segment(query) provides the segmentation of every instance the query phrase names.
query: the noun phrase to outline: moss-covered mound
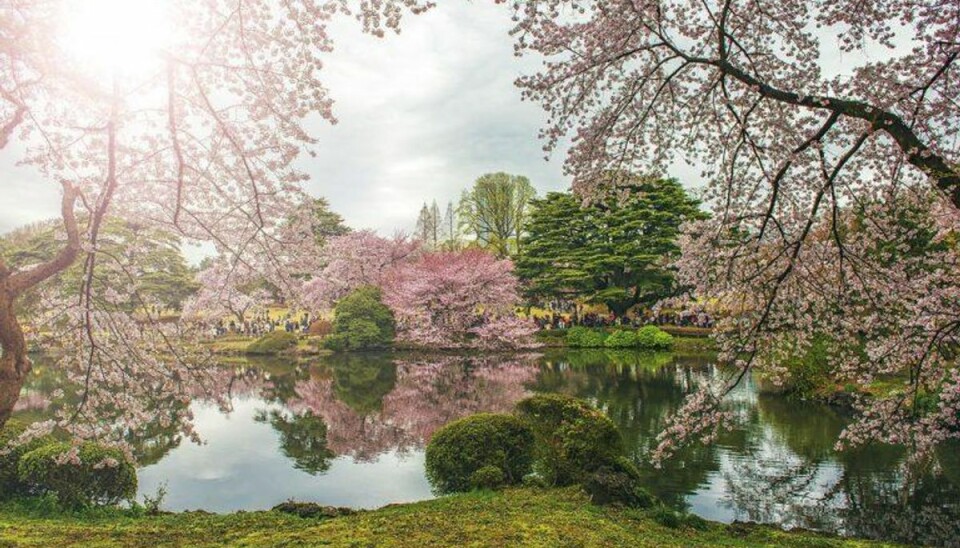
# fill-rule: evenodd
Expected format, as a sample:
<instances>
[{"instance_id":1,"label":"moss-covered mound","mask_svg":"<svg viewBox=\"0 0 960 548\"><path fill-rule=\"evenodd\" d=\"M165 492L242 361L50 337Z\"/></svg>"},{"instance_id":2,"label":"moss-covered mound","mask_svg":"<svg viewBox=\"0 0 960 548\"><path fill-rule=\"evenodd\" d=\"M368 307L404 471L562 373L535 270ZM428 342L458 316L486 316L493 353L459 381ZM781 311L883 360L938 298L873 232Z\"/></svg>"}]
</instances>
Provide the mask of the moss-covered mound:
<instances>
[{"instance_id":1,"label":"moss-covered mound","mask_svg":"<svg viewBox=\"0 0 960 548\"><path fill-rule=\"evenodd\" d=\"M557 490L514 489L499 493L486 491L446 497L435 500L387 507L379 510L326 519L307 519L279 512L255 512L226 515L187 513L140 518L117 510L75 514L67 516L39 517L11 504L0 506L0 546L115 546L134 547L187 546L507 546L667 547L676 546L874 546L867 542L845 540L808 533L789 533L760 526L730 526L708 523L695 527L680 523L676 529L664 524L651 511L592 506L576 488Z\"/></svg>"}]
</instances>

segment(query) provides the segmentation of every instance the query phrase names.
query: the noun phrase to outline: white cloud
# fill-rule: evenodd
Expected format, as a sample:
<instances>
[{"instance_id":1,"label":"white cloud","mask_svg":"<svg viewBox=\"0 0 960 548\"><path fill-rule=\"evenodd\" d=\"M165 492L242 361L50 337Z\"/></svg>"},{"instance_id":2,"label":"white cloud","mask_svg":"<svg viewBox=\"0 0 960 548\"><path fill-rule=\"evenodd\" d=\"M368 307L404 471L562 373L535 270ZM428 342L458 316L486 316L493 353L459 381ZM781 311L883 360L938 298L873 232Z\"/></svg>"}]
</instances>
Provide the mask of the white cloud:
<instances>
[{"instance_id":1,"label":"white cloud","mask_svg":"<svg viewBox=\"0 0 960 548\"><path fill-rule=\"evenodd\" d=\"M341 123L333 126L317 118L308 122L309 131L320 140L316 158L305 155L298 165L312 176L307 188L312 194L325 196L352 227L375 229L387 235L397 229L411 230L422 202L436 199L443 207L484 172L503 171L526 175L541 192L569 187L569 179L561 174L564 151L557 151L547 163L537 134L546 117L537 104L523 102L513 81L523 73L530 73L539 66L539 60L514 57L509 9L487 2L449 2L421 16L406 18L402 33L379 39L363 34L354 20L342 19L332 30L337 48L327 58L324 80L336 102L335 114ZM15 150L6 150L0 158L0 176L7 187L7 199L0 203L0 233L22 224L56 216L59 204L59 188L29 169L14 167ZM675 170L688 182L697 170L688 167Z\"/></svg>"}]
</instances>

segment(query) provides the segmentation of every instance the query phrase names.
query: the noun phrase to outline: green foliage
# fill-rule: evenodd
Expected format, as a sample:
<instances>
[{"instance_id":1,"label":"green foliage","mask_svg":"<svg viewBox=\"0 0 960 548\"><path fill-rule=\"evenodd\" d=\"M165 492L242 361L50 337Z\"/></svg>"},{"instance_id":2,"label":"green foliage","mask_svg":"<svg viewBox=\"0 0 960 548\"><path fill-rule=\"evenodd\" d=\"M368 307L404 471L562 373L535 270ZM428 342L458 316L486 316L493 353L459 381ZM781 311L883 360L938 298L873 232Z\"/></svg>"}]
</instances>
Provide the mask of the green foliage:
<instances>
[{"instance_id":1,"label":"green foliage","mask_svg":"<svg viewBox=\"0 0 960 548\"><path fill-rule=\"evenodd\" d=\"M683 524L684 520L683 514L665 506L660 506L651 512L651 517L660 525L673 529L677 529Z\"/></svg>"},{"instance_id":2,"label":"green foliage","mask_svg":"<svg viewBox=\"0 0 960 548\"><path fill-rule=\"evenodd\" d=\"M274 355L293 348L297 345L298 338L296 334L291 333L284 331L274 331L264 335L249 345L246 350L246 354L259 355Z\"/></svg>"},{"instance_id":3,"label":"green foliage","mask_svg":"<svg viewBox=\"0 0 960 548\"><path fill-rule=\"evenodd\" d=\"M606 336L604 332L600 330L578 326L572 328L567 331L566 341L568 346L573 347L590 348L603 347L605 342Z\"/></svg>"},{"instance_id":4,"label":"green foliage","mask_svg":"<svg viewBox=\"0 0 960 548\"><path fill-rule=\"evenodd\" d=\"M315 198L311 204L312 210L311 228L314 234L315 240L319 245L323 245L330 238L347 234L351 231L343 222L343 218L338 214L334 212L330 209L329 202L324 198Z\"/></svg>"},{"instance_id":5,"label":"green foliage","mask_svg":"<svg viewBox=\"0 0 960 548\"><path fill-rule=\"evenodd\" d=\"M473 489L496 489L504 485L506 479L503 471L500 467L492 465L488 465L479 469L472 474L470 478L470 484Z\"/></svg>"},{"instance_id":6,"label":"green foliage","mask_svg":"<svg viewBox=\"0 0 960 548\"><path fill-rule=\"evenodd\" d=\"M134 221L110 219L102 226L98 246L103 255L112 258L99 264L100 270L94 280L93 299L99 307L127 311L142 310L144 305L158 305L163 308L179 310L184 301L199 289L195 276L181 252L181 239L172 232L149 227ZM0 257L13 270L50 260L59 252L62 245L62 223L54 221L45 221L26 226L0 237ZM58 287L66 297L78 295L83 274L83 261L76 262L49 283ZM104 300L107 288L117 277L125 281L134 280L133 285L137 295L121 302ZM28 291L19 301L21 312L28 316L41 308L37 305L39 294L35 291Z\"/></svg>"},{"instance_id":7,"label":"green foliage","mask_svg":"<svg viewBox=\"0 0 960 548\"><path fill-rule=\"evenodd\" d=\"M605 466L587 475L583 483L584 490L590 497L592 502L599 505L618 504L625 506L639 508L650 508L655 502L655 498L646 490L639 486L638 478L625 471Z\"/></svg>"},{"instance_id":8,"label":"green foliage","mask_svg":"<svg viewBox=\"0 0 960 548\"><path fill-rule=\"evenodd\" d=\"M337 351L364 350L382 348L392 345L395 335L395 322L392 311L382 303L380 289L372 287L364 287L353 292L338 303L334 311L333 332L324 342L326 348Z\"/></svg>"},{"instance_id":9,"label":"green foliage","mask_svg":"<svg viewBox=\"0 0 960 548\"><path fill-rule=\"evenodd\" d=\"M611 348L630 348L638 346L638 337L636 332L625 330L617 330L610 334L604 341L604 346Z\"/></svg>"},{"instance_id":10,"label":"green foliage","mask_svg":"<svg viewBox=\"0 0 960 548\"><path fill-rule=\"evenodd\" d=\"M820 390L824 387L824 383L830 383L833 376L829 357L831 341L827 335L817 335L804 350L790 350L787 356L780 362L786 369L788 373L786 388L789 394L800 399L810 399L815 398Z\"/></svg>"},{"instance_id":11,"label":"green foliage","mask_svg":"<svg viewBox=\"0 0 960 548\"><path fill-rule=\"evenodd\" d=\"M655 325L648 325L639 329L636 334L637 346L643 349L650 350L668 350L672 349L674 342L672 336Z\"/></svg>"},{"instance_id":12,"label":"green foliage","mask_svg":"<svg viewBox=\"0 0 960 548\"><path fill-rule=\"evenodd\" d=\"M450 423L435 432L426 449L426 474L435 490L440 493L468 491L477 487L491 487L483 483L494 480L494 474L488 470L481 472L484 468L495 467L501 472L502 479L498 484L511 485L518 484L531 469L533 458L534 436L530 429L523 421L511 415L495 414L477 414Z\"/></svg>"},{"instance_id":13,"label":"green foliage","mask_svg":"<svg viewBox=\"0 0 960 548\"><path fill-rule=\"evenodd\" d=\"M52 437L48 436L34 439L26 443L18 444L13 444L26 429L27 425L15 419L10 419L0 430L0 499L7 498L11 496L24 494L27 490L25 485L19 480L18 464L23 455L37 448L54 441Z\"/></svg>"},{"instance_id":14,"label":"green foliage","mask_svg":"<svg viewBox=\"0 0 960 548\"><path fill-rule=\"evenodd\" d=\"M526 231L531 200L536 197L536 191L526 177L499 172L486 174L477 179L472 188L463 193L458 210L461 225L467 234L473 235L478 243L503 258L521 250L521 237Z\"/></svg>"},{"instance_id":15,"label":"green foliage","mask_svg":"<svg viewBox=\"0 0 960 548\"><path fill-rule=\"evenodd\" d=\"M20 480L34 493L56 495L59 502L65 506L75 508L99 504L112 505L131 498L136 494L137 480L135 467L126 458L122 451L90 442L81 443L78 449L79 464L68 461L60 463L61 458L71 450L72 444L65 442L48 443L23 455L18 466Z\"/></svg>"},{"instance_id":16,"label":"green foliage","mask_svg":"<svg viewBox=\"0 0 960 548\"><path fill-rule=\"evenodd\" d=\"M552 193L534 202L521 253L516 260L516 273L525 283L527 297L533 299L566 298L604 305L620 317L636 304L649 305L674 292L674 275L664 264L680 253L676 241L681 223L704 216L697 201L689 197L679 182L673 179L649 179L613 171L607 175L617 187L587 205L571 193Z\"/></svg>"},{"instance_id":17,"label":"green foliage","mask_svg":"<svg viewBox=\"0 0 960 548\"><path fill-rule=\"evenodd\" d=\"M517 411L529 422L537 440L537 472L552 485L568 485L581 481L586 474L606 465L615 466L624 452L624 444L620 433L612 421L601 412L591 407L584 401L561 394L539 394L523 400L517 404Z\"/></svg>"}]
</instances>

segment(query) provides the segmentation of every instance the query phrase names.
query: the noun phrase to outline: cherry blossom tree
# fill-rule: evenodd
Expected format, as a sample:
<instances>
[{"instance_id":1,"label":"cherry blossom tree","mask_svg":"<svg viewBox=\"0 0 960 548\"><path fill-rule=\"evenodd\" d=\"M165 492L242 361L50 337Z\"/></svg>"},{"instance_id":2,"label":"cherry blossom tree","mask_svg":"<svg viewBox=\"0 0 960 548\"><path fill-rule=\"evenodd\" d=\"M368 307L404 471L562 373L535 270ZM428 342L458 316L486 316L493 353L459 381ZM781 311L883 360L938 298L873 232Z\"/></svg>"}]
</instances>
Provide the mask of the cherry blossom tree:
<instances>
[{"instance_id":1,"label":"cherry blossom tree","mask_svg":"<svg viewBox=\"0 0 960 548\"><path fill-rule=\"evenodd\" d=\"M393 311L396 318L399 338L425 345L460 346L472 344L467 335L474 335L478 344L506 343L513 345L529 344L529 339L535 329L531 322L516 317L515 307L519 301L517 280L510 260L498 259L490 253L479 249L469 249L464 251L427 253L412 261L402 263L389 273L384 288L383 300Z\"/></svg>"},{"instance_id":2,"label":"cherry blossom tree","mask_svg":"<svg viewBox=\"0 0 960 548\"><path fill-rule=\"evenodd\" d=\"M270 303L272 293L265 287L264 278L246 264L230 264L227 257L220 257L197 275L197 281L200 285L200 291L188 301L182 314L185 319L219 320L232 315L241 325L247 319L249 314L261 311Z\"/></svg>"},{"instance_id":3,"label":"cherry blossom tree","mask_svg":"<svg viewBox=\"0 0 960 548\"><path fill-rule=\"evenodd\" d=\"M30 367L24 331L16 315L16 301L25 291L39 287L78 260L84 266L79 298L58 297L49 286L43 302L51 307L47 318L67 352L62 365L82 395L76 408L58 424L82 436L99 436L112 429L97 424L96 409L128 410L119 424L144 418L133 400L164 391L176 393L199 374L198 360L186 355L174 338L178 327L161 325L152 317L133 318L118 307L102 306L93 280L111 259L99 246L102 226L111 218L126 218L172 232L188 240L212 242L216 249L241 263L252 258L279 265L286 219L303 199L298 186L305 176L293 167L294 160L314 143L302 121L314 113L334 123L331 98L321 79L323 56L334 47L327 28L336 16L356 17L366 31L376 35L398 29L403 14L425 11L432 3L419 0L301 0L277 3L263 0L140 2L134 0L90 2L24 0L0 2L0 150L37 169L49 182L62 188L60 250L51 260L36 264L0 264L0 425L8 419ZM126 291L122 272L112 291Z\"/></svg>"},{"instance_id":4,"label":"cherry blossom tree","mask_svg":"<svg viewBox=\"0 0 960 548\"><path fill-rule=\"evenodd\" d=\"M687 226L679 277L699 295L712 298L731 313L716 325L721 360L736 365L736 373L720 385L693 396L661 439L660 457L690 435L713 436L726 419L717 411L719 400L754 367L776 379L784 379L783 357L806 351L819 334L831 337L832 381L865 385L884 377L906 378L901 389L858 403L860 418L841 436L844 446L874 440L906 444L922 454L942 441L960 435L956 347L960 339L960 283L956 240L960 203L960 77L956 63L960 50L956 1L711 0L535 0L515 3L517 54L538 53L546 57L542 71L518 80L525 98L542 103L550 117L543 134L549 151L572 136L566 170L575 177L574 188L590 199L605 169L665 170L679 157L702 166L708 184L704 198L714 211L713 218ZM839 56L846 65L838 71L828 63Z\"/></svg>"},{"instance_id":5,"label":"cherry blossom tree","mask_svg":"<svg viewBox=\"0 0 960 548\"><path fill-rule=\"evenodd\" d=\"M301 303L309 309L317 311L330 309L343 297L364 286L382 287L388 273L397 266L413 259L418 254L420 247L419 243L399 234L391 238L384 238L369 230L360 230L331 238L320 251L317 260L322 266L301 289Z\"/></svg>"}]
</instances>

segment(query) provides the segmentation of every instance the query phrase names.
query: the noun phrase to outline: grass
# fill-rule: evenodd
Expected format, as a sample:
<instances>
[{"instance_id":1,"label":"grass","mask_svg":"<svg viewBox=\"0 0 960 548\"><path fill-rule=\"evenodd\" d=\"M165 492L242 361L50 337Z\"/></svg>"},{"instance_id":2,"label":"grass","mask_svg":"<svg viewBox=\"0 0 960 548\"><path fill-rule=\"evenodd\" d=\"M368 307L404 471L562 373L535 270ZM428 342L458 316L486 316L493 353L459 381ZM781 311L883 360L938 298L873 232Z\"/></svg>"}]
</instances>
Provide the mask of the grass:
<instances>
[{"instance_id":1,"label":"grass","mask_svg":"<svg viewBox=\"0 0 960 548\"><path fill-rule=\"evenodd\" d=\"M323 520L300 518L275 512L254 512L219 515L198 512L137 517L124 510L96 510L74 515L51 514L11 503L0 507L0 546L127 546L131 547L180 546L548 546L792 546L802 547L853 546L880 546L866 541L848 540L806 532L794 533L761 526L707 524L699 530L688 527L673 529L658 524L649 513L637 510L591 506L582 494L572 489L554 490L516 489L504 493L478 492L416 503L389 506L382 509Z\"/></svg>"},{"instance_id":2,"label":"grass","mask_svg":"<svg viewBox=\"0 0 960 548\"><path fill-rule=\"evenodd\" d=\"M246 354L250 344L257 340L258 337L235 335L228 335L201 344L216 354L233 355L242 355ZM316 336L307 336L299 335L298 341L296 346L283 352L283 354L301 356L312 356L332 353L321 347L320 342L321 338Z\"/></svg>"}]
</instances>

